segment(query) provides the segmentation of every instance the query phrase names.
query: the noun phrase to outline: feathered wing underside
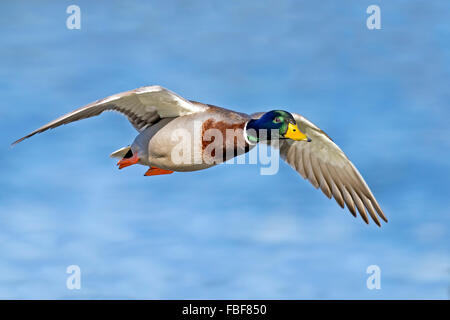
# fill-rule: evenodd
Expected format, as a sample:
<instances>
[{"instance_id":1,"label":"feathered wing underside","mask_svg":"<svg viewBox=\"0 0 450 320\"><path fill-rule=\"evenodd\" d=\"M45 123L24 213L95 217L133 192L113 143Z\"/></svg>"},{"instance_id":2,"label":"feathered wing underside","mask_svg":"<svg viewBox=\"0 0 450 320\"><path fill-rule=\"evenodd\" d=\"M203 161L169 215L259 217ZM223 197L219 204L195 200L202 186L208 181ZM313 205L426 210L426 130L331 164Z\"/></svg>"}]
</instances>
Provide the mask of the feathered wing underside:
<instances>
[{"instance_id":1,"label":"feathered wing underside","mask_svg":"<svg viewBox=\"0 0 450 320\"><path fill-rule=\"evenodd\" d=\"M56 127L76 121L96 116L105 111L116 111L126 116L132 125L139 131L157 122L162 118L171 117L176 117L203 111L207 108L194 104L172 92L160 86L147 86L125 92L113 95L103 99L96 101L69 113L45 125L13 143L13 145L18 143L34 135Z\"/></svg>"},{"instance_id":2,"label":"feathered wing underside","mask_svg":"<svg viewBox=\"0 0 450 320\"><path fill-rule=\"evenodd\" d=\"M325 195L329 198L333 197L342 208L346 205L350 212L356 217L356 211L358 211L364 221L369 224L368 213L376 224L380 226L379 216L387 223L387 219L368 186L359 172L356 168L339 147L319 128L302 116L298 114L292 113L300 130L306 134L312 140L311 142L287 140L280 140L280 155L286 162L306 179L316 188L320 188ZM262 113L258 113L251 116L254 118L260 117Z\"/></svg>"}]
</instances>

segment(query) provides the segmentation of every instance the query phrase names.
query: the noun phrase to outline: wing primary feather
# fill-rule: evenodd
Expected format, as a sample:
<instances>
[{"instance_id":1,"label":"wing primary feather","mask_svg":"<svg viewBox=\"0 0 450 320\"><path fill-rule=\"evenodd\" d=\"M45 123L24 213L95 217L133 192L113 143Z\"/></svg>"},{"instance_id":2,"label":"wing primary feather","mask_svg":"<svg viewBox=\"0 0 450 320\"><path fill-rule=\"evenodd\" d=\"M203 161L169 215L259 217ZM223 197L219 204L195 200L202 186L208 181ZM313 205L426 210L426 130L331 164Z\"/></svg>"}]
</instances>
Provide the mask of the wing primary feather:
<instances>
[{"instance_id":1,"label":"wing primary feather","mask_svg":"<svg viewBox=\"0 0 450 320\"><path fill-rule=\"evenodd\" d=\"M84 111L86 107L82 107L56 119L50 122L35 130L29 134L15 141L11 145L13 146L39 133L41 133L47 130L55 128L62 125L65 125L71 122L91 117L97 116L103 112L103 110L97 111L99 110L90 110L81 116L81 118L79 115L80 111Z\"/></svg>"},{"instance_id":2,"label":"wing primary feather","mask_svg":"<svg viewBox=\"0 0 450 320\"><path fill-rule=\"evenodd\" d=\"M381 226L380 222L370 201L365 195L360 194L360 198L361 198L371 217L376 224L380 227L382 227Z\"/></svg>"},{"instance_id":3,"label":"wing primary feather","mask_svg":"<svg viewBox=\"0 0 450 320\"><path fill-rule=\"evenodd\" d=\"M331 198L332 194L328 184L323 175L321 171L322 171L319 164L319 159L318 161L317 157L311 156L312 168L319 183L320 188L325 195L329 198Z\"/></svg>"},{"instance_id":4,"label":"wing primary feather","mask_svg":"<svg viewBox=\"0 0 450 320\"><path fill-rule=\"evenodd\" d=\"M327 167L329 171L330 175L339 191L342 198L343 203L347 204L347 206L350 210L348 203L349 198L348 195L345 194L346 191L341 178L337 171L339 170L334 167L334 166L331 165Z\"/></svg>"},{"instance_id":5,"label":"wing primary feather","mask_svg":"<svg viewBox=\"0 0 450 320\"><path fill-rule=\"evenodd\" d=\"M331 173L328 169L329 166L323 163L322 163L321 167L324 174L328 182L328 183L331 187L331 191L335 200L341 208L344 208L344 202L343 198L334 181Z\"/></svg>"},{"instance_id":6,"label":"wing primary feather","mask_svg":"<svg viewBox=\"0 0 450 320\"><path fill-rule=\"evenodd\" d=\"M322 163L323 162L319 160L318 162L320 167L320 169L326 182L328 186L330 191L330 195L329 198L331 198L332 192L331 194L332 189L331 184L332 186L331 180L329 176L329 174L327 170L325 170L324 166L326 166Z\"/></svg>"},{"instance_id":7,"label":"wing primary feather","mask_svg":"<svg viewBox=\"0 0 450 320\"><path fill-rule=\"evenodd\" d=\"M332 168L335 173L339 178L338 180L340 181L341 187L341 191L347 206L347 207L350 211L354 217L357 217L356 208L355 209L355 204L348 190L348 188L350 188L346 179L341 172L342 171L333 167Z\"/></svg>"},{"instance_id":8,"label":"wing primary feather","mask_svg":"<svg viewBox=\"0 0 450 320\"><path fill-rule=\"evenodd\" d=\"M362 219L367 223L365 224L369 224L369 220L367 215L365 211L365 208L362 201L356 193L352 187L351 192L351 193L353 200L354 201Z\"/></svg>"},{"instance_id":9,"label":"wing primary feather","mask_svg":"<svg viewBox=\"0 0 450 320\"><path fill-rule=\"evenodd\" d=\"M294 169L300 173L304 179L307 179L307 175L303 164L303 152L296 152L295 148L294 147L290 147L289 151L289 155L290 153L292 158L293 158L292 163L294 165Z\"/></svg>"},{"instance_id":10,"label":"wing primary feather","mask_svg":"<svg viewBox=\"0 0 450 320\"><path fill-rule=\"evenodd\" d=\"M384 213L380 207L376 199L375 198L371 198L370 200L374 206L376 210L377 211L379 216L387 223L388 221L387 217L384 214Z\"/></svg>"},{"instance_id":11,"label":"wing primary feather","mask_svg":"<svg viewBox=\"0 0 450 320\"><path fill-rule=\"evenodd\" d=\"M343 186L343 193L344 199L346 203L347 207L351 213L356 219L357 215L354 202L350 194L345 186Z\"/></svg>"},{"instance_id":12,"label":"wing primary feather","mask_svg":"<svg viewBox=\"0 0 450 320\"><path fill-rule=\"evenodd\" d=\"M307 174L308 179L311 183L316 189L320 186L319 185L315 177L314 173L312 169L310 155L310 150L307 148L305 148L303 154L303 163L305 170Z\"/></svg>"},{"instance_id":13,"label":"wing primary feather","mask_svg":"<svg viewBox=\"0 0 450 320\"><path fill-rule=\"evenodd\" d=\"M386 222L388 222L383 212L376 201L376 200L366 183L363 179L358 171L350 161L350 165L345 172L352 182L353 187L358 194L361 199L363 200L364 204L371 215L376 211L381 218ZM371 205L374 204L377 209L373 210L375 208ZM379 221L376 217L375 222ZM365 197L368 199L364 202ZM370 210L371 207L372 213Z\"/></svg>"}]
</instances>

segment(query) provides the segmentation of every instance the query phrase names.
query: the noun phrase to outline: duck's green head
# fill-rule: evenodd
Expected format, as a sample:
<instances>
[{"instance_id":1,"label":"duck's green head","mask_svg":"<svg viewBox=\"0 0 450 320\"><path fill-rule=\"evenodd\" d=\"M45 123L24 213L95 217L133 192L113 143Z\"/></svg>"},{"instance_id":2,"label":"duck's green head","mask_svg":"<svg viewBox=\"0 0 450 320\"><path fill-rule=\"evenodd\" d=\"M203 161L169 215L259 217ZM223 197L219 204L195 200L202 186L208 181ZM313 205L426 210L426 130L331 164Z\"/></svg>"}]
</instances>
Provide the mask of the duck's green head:
<instances>
[{"instance_id":1,"label":"duck's green head","mask_svg":"<svg viewBox=\"0 0 450 320\"><path fill-rule=\"evenodd\" d=\"M276 138L283 139L291 139L297 141L312 141L304 133L300 131L294 118L291 113L281 110L274 110L265 113L258 119L253 119L248 122L246 127L248 140L255 143L260 141L260 130L266 130L267 134L267 141ZM276 137L273 136L273 133L276 133Z\"/></svg>"}]
</instances>

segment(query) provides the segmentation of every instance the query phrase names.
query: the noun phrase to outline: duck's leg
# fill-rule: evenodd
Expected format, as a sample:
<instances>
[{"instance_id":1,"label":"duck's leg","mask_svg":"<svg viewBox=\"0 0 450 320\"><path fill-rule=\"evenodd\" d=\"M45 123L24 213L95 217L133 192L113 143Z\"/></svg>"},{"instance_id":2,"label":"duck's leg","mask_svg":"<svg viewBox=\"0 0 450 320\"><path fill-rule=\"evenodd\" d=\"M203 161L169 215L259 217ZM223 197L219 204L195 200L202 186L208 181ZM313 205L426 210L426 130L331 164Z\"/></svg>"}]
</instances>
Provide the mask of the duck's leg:
<instances>
[{"instance_id":1,"label":"duck's leg","mask_svg":"<svg viewBox=\"0 0 450 320\"><path fill-rule=\"evenodd\" d=\"M117 164L119 167L119 169L123 169L124 168L138 163L140 159L139 158L137 155L138 154L134 154L130 157L125 157L118 162Z\"/></svg>"},{"instance_id":2,"label":"duck's leg","mask_svg":"<svg viewBox=\"0 0 450 320\"><path fill-rule=\"evenodd\" d=\"M170 174L174 172L174 171L162 169L155 167L151 166L144 175L147 176L162 175L166 174Z\"/></svg>"}]
</instances>

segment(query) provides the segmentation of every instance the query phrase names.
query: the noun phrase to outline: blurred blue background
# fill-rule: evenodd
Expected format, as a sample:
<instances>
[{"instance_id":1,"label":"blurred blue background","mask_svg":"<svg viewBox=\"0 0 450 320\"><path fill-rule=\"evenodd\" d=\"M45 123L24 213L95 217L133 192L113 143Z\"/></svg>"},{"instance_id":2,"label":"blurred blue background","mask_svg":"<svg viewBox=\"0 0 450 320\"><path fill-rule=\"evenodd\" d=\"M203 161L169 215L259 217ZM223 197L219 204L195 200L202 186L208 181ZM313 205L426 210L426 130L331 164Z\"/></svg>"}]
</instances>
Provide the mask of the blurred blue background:
<instances>
[{"instance_id":1,"label":"blurred blue background","mask_svg":"<svg viewBox=\"0 0 450 320\"><path fill-rule=\"evenodd\" d=\"M0 298L46 298L244 299L389 299L448 299L450 292L449 216L450 96L450 1L257 1L4 1L0 5L0 115L2 162L0 168ZM257 165L222 165L204 171L143 178L146 167L136 166L119 171L109 153L132 142L136 133L126 119L114 112L49 131L10 149L10 143L49 121L77 107L118 92L153 84L163 85L184 97L249 113L280 107L304 115L331 135L363 174L390 220L380 228L354 218L314 188L283 162L277 175L261 176ZM82 290L66 289L66 267L75 264L81 267ZM373 3L381 7L382 30L366 29L367 7ZM381 290L366 289L366 267L375 264L381 268ZM81 30L66 29L67 7L73 3L81 7Z\"/></svg>"}]
</instances>

